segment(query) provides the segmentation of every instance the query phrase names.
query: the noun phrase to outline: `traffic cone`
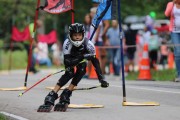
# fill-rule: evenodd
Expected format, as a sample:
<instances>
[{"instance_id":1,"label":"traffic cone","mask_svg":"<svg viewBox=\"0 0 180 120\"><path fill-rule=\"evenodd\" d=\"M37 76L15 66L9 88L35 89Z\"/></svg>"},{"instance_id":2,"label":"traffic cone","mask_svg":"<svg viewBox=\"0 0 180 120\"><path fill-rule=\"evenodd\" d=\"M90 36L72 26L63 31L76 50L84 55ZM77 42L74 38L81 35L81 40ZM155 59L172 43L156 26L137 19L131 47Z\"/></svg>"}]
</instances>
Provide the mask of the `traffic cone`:
<instances>
[{"instance_id":1,"label":"traffic cone","mask_svg":"<svg viewBox=\"0 0 180 120\"><path fill-rule=\"evenodd\" d=\"M93 65L91 65L91 69L90 74L88 78L91 79L97 79L98 78L94 69L93 67L92 69Z\"/></svg>"},{"instance_id":2,"label":"traffic cone","mask_svg":"<svg viewBox=\"0 0 180 120\"><path fill-rule=\"evenodd\" d=\"M92 63L89 70L89 74L88 78L91 79L97 79L99 77L97 77L95 69L94 70ZM95 46L96 52L96 56L98 59L99 55L99 49L96 47Z\"/></svg>"},{"instance_id":3,"label":"traffic cone","mask_svg":"<svg viewBox=\"0 0 180 120\"><path fill-rule=\"evenodd\" d=\"M141 61L139 73L138 80L151 80L150 65L148 53L148 46L149 45L145 44L143 49L143 53Z\"/></svg>"},{"instance_id":4,"label":"traffic cone","mask_svg":"<svg viewBox=\"0 0 180 120\"><path fill-rule=\"evenodd\" d=\"M110 74L114 74L114 71L112 62L110 62L109 67L109 72Z\"/></svg>"},{"instance_id":5,"label":"traffic cone","mask_svg":"<svg viewBox=\"0 0 180 120\"><path fill-rule=\"evenodd\" d=\"M168 55L168 67L169 69L173 69L174 67L174 55L171 51Z\"/></svg>"}]
</instances>

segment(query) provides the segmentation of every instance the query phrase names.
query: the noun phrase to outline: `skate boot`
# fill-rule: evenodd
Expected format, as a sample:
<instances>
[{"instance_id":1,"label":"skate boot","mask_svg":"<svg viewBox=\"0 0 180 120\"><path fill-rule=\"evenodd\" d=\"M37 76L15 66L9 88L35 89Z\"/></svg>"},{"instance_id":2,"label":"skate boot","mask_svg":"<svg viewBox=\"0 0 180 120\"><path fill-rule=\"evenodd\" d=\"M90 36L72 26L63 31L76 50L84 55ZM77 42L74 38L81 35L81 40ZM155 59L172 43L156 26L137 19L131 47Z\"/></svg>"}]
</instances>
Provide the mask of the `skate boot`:
<instances>
[{"instance_id":1,"label":"skate boot","mask_svg":"<svg viewBox=\"0 0 180 120\"><path fill-rule=\"evenodd\" d=\"M50 112L54 105L55 100L58 98L58 94L53 91L52 91L45 97L44 104L40 106L39 107L37 111L38 112Z\"/></svg>"},{"instance_id":2,"label":"skate boot","mask_svg":"<svg viewBox=\"0 0 180 120\"><path fill-rule=\"evenodd\" d=\"M67 110L68 106L70 103L70 97L72 93L73 92L67 89L64 89L64 90L60 96L60 98L59 103L56 104L54 108L54 111L60 111L65 112Z\"/></svg>"}]
</instances>

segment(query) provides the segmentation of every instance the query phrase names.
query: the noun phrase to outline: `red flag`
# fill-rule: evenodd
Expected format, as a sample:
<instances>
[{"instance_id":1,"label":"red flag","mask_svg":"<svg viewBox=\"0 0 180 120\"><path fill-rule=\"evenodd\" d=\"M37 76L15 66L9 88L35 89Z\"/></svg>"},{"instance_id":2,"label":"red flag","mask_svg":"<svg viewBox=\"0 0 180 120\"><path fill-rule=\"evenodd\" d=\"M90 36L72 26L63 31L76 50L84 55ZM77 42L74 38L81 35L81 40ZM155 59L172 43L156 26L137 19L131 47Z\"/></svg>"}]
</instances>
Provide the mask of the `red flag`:
<instances>
[{"instance_id":1,"label":"red flag","mask_svg":"<svg viewBox=\"0 0 180 120\"><path fill-rule=\"evenodd\" d=\"M57 40L57 34L55 30L52 31L48 34L44 35L46 34L38 34L38 36L37 37L39 42L44 42L48 44L55 43Z\"/></svg>"},{"instance_id":2,"label":"red flag","mask_svg":"<svg viewBox=\"0 0 180 120\"><path fill-rule=\"evenodd\" d=\"M31 39L30 38L30 36L29 27L27 26L22 32L18 30L15 26L13 26L12 31L11 39L17 42L21 42L27 40Z\"/></svg>"},{"instance_id":3,"label":"red flag","mask_svg":"<svg viewBox=\"0 0 180 120\"><path fill-rule=\"evenodd\" d=\"M68 11L69 10L71 10L71 0L46 0L45 5L40 7L42 9L47 12L54 14L57 14Z\"/></svg>"}]
</instances>

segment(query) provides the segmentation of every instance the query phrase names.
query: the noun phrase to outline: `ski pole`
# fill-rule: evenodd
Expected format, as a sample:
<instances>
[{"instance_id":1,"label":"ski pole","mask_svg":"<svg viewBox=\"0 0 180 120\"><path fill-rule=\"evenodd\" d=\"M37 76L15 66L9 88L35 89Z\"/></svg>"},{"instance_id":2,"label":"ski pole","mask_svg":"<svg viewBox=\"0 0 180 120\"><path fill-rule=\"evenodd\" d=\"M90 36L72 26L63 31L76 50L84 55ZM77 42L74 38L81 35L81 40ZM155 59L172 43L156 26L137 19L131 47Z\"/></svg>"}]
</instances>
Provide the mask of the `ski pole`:
<instances>
[{"instance_id":1,"label":"ski pole","mask_svg":"<svg viewBox=\"0 0 180 120\"><path fill-rule=\"evenodd\" d=\"M49 77L56 74L67 70L71 68L72 67L69 67L67 68L54 73L52 73L43 78L37 82L29 88L27 89L23 92L18 95L18 97L22 96L23 94L27 92L34 87ZM79 63L76 65L75 66L79 65L81 63L86 62L85 58L84 60L83 60Z\"/></svg>"},{"instance_id":2,"label":"ski pole","mask_svg":"<svg viewBox=\"0 0 180 120\"><path fill-rule=\"evenodd\" d=\"M50 74L40 80L33 85L29 88L24 91L25 92L20 93L18 97L22 96L22 95L37 85L49 77L58 73L65 71L66 70L63 70L53 73Z\"/></svg>"},{"instance_id":3,"label":"ski pole","mask_svg":"<svg viewBox=\"0 0 180 120\"><path fill-rule=\"evenodd\" d=\"M79 90L89 90L94 89L102 86L100 85L96 85L98 86L95 86L87 88L76 88L72 91Z\"/></svg>"},{"instance_id":4,"label":"ski pole","mask_svg":"<svg viewBox=\"0 0 180 120\"><path fill-rule=\"evenodd\" d=\"M98 86L95 86L87 88L74 88L73 91L80 90L89 90L94 89L102 86L100 85L96 85ZM60 97L61 96L57 97L60 98Z\"/></svg>"}]
</instances>

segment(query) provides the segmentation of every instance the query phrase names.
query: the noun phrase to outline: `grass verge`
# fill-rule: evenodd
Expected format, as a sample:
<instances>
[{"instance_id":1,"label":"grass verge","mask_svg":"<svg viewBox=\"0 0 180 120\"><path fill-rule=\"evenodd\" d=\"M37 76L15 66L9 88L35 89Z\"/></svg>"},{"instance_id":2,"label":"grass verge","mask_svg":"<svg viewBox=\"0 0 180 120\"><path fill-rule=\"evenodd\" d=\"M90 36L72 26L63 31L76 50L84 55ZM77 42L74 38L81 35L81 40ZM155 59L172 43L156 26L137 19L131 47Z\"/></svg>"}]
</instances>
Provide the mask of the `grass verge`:
<instances>
[{"instance_id":1,"label":"grass verge","mask_svg":"<svg viewBox=\"0 0 180 120\"><path fill-rule=\"evenodd\" d=\"M152 70L150 71L152 78L152 80L159 81L173 81L176 76L176 70L174 69L164 69L166 70L162 70L156 71L158 70ZM127 76L126 77L127 80L137 80L138 78L139 72L129 72Z\"/></svg>"},{"instance_id":2,"label":"grass verge","mask_svg":"<svg viewBox=\"0 0 180 120\"><path fill-rule=\"evenodd\" d=\"M0 120L8 120L6 116L0 113Z\"/></svg>"},{"instance_id":3,"label":"grass verge","mask_svg":"<svg viewBox=\"0 0 180 120\"><path fill-rule=\"evenodd\" d=\"M9 52L11 51L6 51L2 50L0 53L0 70L8 70L10 66L11 69L21 69L26 68L27 64L27 55L25 50L20 51L20 50Z\"/></svg>"},{"instance_id":4,"label":"grass verge","mask_svg":"<svg viewBox=\"0 0 180 120\"><path fill-rule=\"evenodd\" d=\"M27 65L27 62L28 58L27 54L25 50L21 50L11 51L13 52L9 51L5 51L4 50L0 51L0 70L7 70L11 69L9 70L18 69L26 69ZM40 66L36 65L37 68L40 69L47 69L49 68L45 65ZM52 65L51 68L57 68L57 69L62 67L64 66L58 66Z\"/></svg>"}]
</instances>

